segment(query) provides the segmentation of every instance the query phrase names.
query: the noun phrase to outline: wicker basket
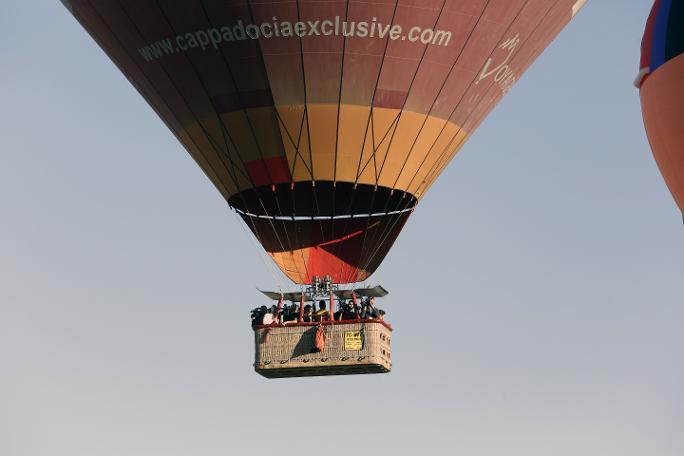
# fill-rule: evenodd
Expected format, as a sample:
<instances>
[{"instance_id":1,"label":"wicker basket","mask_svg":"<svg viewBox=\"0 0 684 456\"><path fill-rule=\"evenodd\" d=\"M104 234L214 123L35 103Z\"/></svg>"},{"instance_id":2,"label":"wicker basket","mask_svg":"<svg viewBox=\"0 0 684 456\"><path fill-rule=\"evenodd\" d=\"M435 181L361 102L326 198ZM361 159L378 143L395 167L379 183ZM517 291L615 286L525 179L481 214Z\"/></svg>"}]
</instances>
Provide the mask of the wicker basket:
<instances>
[{"instance_id":1,"label":"wicker basket","mask_svg":"<svg viewBox=\"0 0 684 456\"><path fill-rule=\"evenodd\" d=\"M390 343L392 330L390 326L378 320L366 320L357 322L324 322L323 327L325 334L325 348L321 353L314 350L314 339L318 324L304 324L280 326L260 327L255 328L255 372L269 378L376 373L385 373L391 371L391 354Z\"/></svg>"}]
</instances>

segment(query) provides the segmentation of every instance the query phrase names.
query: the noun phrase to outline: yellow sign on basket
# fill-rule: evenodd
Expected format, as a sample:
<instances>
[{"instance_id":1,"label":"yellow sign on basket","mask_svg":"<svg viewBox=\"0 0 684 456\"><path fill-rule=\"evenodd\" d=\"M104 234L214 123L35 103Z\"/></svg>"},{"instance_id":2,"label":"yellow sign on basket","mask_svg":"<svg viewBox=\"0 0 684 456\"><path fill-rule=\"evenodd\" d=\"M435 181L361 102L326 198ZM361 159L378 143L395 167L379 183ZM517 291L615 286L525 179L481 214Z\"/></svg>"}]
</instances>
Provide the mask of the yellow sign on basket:
<instances>
[{"instance_id":1,"label":"yellow sign on basket","mask_svg":"<svg viewBox=\"0 0 684 456\"><path fill-rule=\"evenodd\" d=\"M363 343L361 331L345 331L344 334L344 350L362 350L363 346Z\"/></svg>"}]
</instances>

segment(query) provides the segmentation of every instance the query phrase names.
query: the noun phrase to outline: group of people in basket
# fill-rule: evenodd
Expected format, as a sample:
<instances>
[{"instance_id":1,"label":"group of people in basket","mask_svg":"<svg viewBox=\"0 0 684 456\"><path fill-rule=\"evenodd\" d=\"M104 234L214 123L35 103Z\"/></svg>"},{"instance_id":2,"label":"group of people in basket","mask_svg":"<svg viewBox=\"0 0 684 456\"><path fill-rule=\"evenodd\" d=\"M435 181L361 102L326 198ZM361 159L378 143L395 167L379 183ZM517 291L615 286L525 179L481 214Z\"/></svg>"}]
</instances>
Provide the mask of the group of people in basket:
<instances>
[{"instance_id":1,"label":"group of people in basket","mask_svg":"<svg viewBox=\"0 0 684 456\"><path fill-rule=\"evenodd\" d=\"M332 317L328 308L326 300L320 300L317 307L315 302L305 304L301 316L301 321L306 323L328 321L342 321L362 319L371 319L384 320L385 311L377 308L375 302L375 298L371 297L362 300L357 307L353 301L340 300ZM283 324L294 324L300 322L300 305L296 303L279 307L275 305L270 307L262 306L251 311L252 328L260 325Z\"/></svg>"}]
</instances>

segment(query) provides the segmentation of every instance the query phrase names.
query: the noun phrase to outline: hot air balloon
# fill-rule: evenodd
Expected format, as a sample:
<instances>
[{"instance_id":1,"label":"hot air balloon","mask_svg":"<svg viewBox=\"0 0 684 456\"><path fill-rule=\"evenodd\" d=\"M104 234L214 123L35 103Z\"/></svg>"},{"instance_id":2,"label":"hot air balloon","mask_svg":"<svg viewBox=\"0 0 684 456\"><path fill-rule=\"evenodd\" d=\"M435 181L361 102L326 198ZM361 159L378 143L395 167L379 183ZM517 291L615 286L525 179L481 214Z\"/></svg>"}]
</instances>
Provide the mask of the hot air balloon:
<instances>
[{"instance_id":1,"label":"hot air balloon","mask_svg":"<svg viewBox=\"0 0 684 456\"><path fill-rule=\"evenodd\" d=\"M381 320L358 320L357 298L367 303L388 293L381 287L342 291L337 285L365 281L381 264L417 204L471 134L529 66L583 6L587 0L307 0L271 1L221 0L62 0L66 7L121 70L187 150L286 276L298 284L310 284L308 289L292 293L266 293L278 302L277 316L286 300L300 301L298 324L289 326L255 325L256 371L271 377L390 371L390 326ZM314 335L302 315L305 302L329 296L331 314L336 300L352 300L357 318L343 324L321 321Z\"/></svg>"},{"instance_id":2,"label":"hot air balloon","mask_svg":"<svg viewBox=\"0 0 684 456\"><path fill-rule=\"evenodd\" d=\"M294 1L156 0L61 0L168 126L287 277L298 284L310 284L313 277L329 275L335 283L362 282L378 267L421 198L479 124L526 69L580 9L587 0L474 0Z\"/></svg>"},{"instance_id":3,"label":"hot air balloon","mask_svg":"<svg viewBox=\"0 0 684 456\"><path fill-rule=\"evenodd\" d=\"M684 123L684 93L681 86L684 79L684 2L673 0L657 0L654 4L647 22L643 39L640 69L635 85L640 88L640 94L644 123L652 150L658 166L680 210L684 213Z\"/></svg>"}]
</instances>

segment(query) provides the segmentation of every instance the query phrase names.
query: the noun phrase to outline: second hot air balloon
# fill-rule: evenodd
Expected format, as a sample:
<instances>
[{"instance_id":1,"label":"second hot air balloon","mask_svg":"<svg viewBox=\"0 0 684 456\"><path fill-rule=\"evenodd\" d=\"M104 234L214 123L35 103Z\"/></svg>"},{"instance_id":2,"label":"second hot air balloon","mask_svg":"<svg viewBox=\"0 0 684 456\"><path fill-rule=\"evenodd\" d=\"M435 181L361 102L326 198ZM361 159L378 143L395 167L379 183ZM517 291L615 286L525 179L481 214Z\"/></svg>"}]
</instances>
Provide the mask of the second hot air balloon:
<instances>
[{"instance_id":1,"label":"second hot air balloon","mask_svg":"<svg viewBox=\"0 0 684 456\"><path fill-rule=\"evenodd\" d=\"M644 122L652 150L659 168L680 210L684 213L684 91L681 86L684 81L684 2L676 0L656 0L647 21L645 33L642 42L642 51L640 71L635 84L639 87Z\"/></svg>"}]
</instances>

